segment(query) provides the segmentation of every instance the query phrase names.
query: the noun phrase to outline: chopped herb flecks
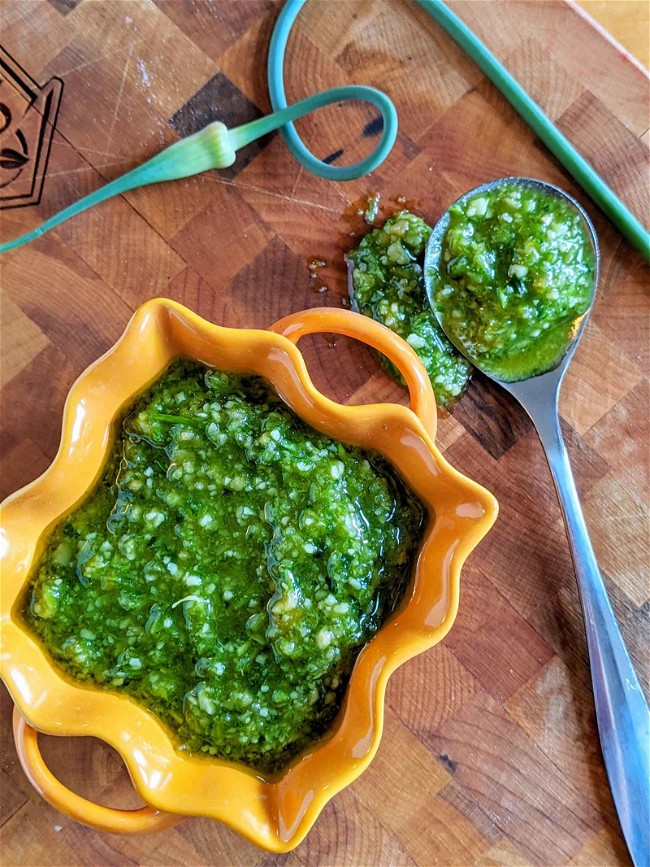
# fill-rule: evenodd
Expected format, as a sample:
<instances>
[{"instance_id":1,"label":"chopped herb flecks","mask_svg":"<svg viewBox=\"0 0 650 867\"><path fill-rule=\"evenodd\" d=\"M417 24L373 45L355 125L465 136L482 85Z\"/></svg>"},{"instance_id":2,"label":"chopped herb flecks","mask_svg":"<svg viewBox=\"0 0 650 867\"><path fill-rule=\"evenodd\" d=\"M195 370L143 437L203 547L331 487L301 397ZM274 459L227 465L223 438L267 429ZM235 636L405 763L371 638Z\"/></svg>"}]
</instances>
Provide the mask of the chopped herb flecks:
<instances>
[{"instance_id":1,"label":"chopped herb flecks","mask_svg":"<svg viewBox=\"0 0 650 867\"><path fill-rule=\"evenodd\" d=\"M127 413L102 482L89 498L54 530L25 601L24 617L64 670L74 679L131 695L169 724L179 747L238 761L263 771L278 769L325 731L337 713L356 655L403 598L422 527L423 511L384 459L323 436L300 420L261 377L225 374L194 363L177 362Z\"/></svg>"}]
</instances>

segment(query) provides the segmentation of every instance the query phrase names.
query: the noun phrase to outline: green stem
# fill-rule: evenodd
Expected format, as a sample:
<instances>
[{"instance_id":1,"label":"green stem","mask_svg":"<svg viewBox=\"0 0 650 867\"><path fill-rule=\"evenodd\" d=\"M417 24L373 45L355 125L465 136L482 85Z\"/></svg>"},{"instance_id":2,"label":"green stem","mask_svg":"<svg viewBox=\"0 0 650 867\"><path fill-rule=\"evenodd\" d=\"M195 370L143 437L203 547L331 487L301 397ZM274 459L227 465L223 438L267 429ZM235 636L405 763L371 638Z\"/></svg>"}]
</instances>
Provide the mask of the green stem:
<instances>
[{"instance_id":1,"label":"green stem","mask_svg":"<svg viewBox=\"0 0 650 867\"><path fill-rule=\"evenodd\" d=\"M650 261L650 234L588 162L581 155L499 61L463 22L440 0L416 0L424 10L435 19L468 54L545 144L548 148L598 206L641 254L646 261Z\"/></svg>"},{"instance_id":2,"label":"green stem","mask_svg":"<svg viewBox=\"0 0 650 867\"><path fill-rule=\"evenodd\" d=\"M320 92L272 114L230 130L221 122L215 121L193 134L173 144L146 162L69 206L29 232L0 246L0 254L19 247L39 237L67 220L94 206L134 188L191 176L209 170L229 167L235 162L237 150L296 119L326 105L351 100L365 101L375 106L382 114L384 125L382 139L371 155L360 163L349 167L332 167L320 162L311 170L320 175L344 180L359 177L375 169L390 152L397 133L397 115L391 100L384 94L374 88L350 85Z\"/></svg>"},{"instance_id":3,"label":"green stem","mask_svg":"<svg viewBox=\"0 0 650 867\"><path fill-rule=\"evenodd\" d=\"M192 426L200 426L201 422L197 419L188 417L177 416L168 414L156 413L152 413L150 417L153 421L165 422L173 424L186 424Z\"/></svg>"},{"instance_id":4,"label":"green stem","mask_svg":"<svg viewBox=\"0 0 650 867\"><path fill-rule=\"evenodd\" d=\"M210 169L228 167L234 163L236 156L227 127L222 122L213 122L197 132L173 144L143 164L121 176L64 209L27 234L0 245L0 254L19 247L44 234L67 220L96 205L132 189L147 185L191 176Z\"/></svg>"}]
</instances>

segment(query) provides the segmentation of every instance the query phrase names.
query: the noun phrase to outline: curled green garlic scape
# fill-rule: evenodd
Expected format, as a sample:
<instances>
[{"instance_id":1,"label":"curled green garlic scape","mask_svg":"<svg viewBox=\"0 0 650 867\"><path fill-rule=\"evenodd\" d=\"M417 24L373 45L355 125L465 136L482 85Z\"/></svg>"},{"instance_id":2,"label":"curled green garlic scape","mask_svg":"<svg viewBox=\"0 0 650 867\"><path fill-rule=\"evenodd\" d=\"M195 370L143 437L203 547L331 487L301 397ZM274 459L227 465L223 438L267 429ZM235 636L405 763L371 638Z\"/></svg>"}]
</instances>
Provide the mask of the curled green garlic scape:
<instances>
[{"instance_id":1,"label":"curled green garlic scape","mask_svg":"<svg viewBox=\"0 0 650 867\"><path fill-rule=\"evenodd\" d=\"M360 100L371 103L380 110L384 121L382 138L373 152L361 162L349 167L333 167L311 157L313 161L337 173L317 171L322 176L343 180L365 175L382 162L392 148L397 130L397 116L394 106L388 97L380 91L364 86L347 86L324 91L259 119L230 130L221 121L214 121L195 133L176 142L146 162L67 207L30 232L0 246L0 253L19 247L41 236L70 218L110 198L136 188L159 182L181 179L213 169L227 168L235 162L237 151L259 138L316 109L334 103L349 100Z\"/></svg>"},{"instance_id":2,"label":"curled green garlic scape","mask_svg":"<svg viewBox=\"0 0 650 867\"><path fill-rule=\"evenodd\" d=\"M286 101L283 77L285 51L292 25L306 0L287 0L278 17L269 48L268 73L271 102L275 110L272 114L230 130L221 121L213 121L197 132L176 142L146 162L114 180L56 214L35 229L0 246L0 253L19 247L39 237L74 216L110 198L141 186L188 177L208 170L227 168L235 162L237 151L261 137L281 128L288 148L301 163L316 175L331 180L345 181L361 177L373 171L389 154L396 139L398 124L396 109L388 96L372 87L352 85L335 88L320 92L289 106ZM351 166L333 166L313 156L300 139L292 121L327 105L353 100L369 103L379 110L382 120L381 137L373 151L361 161Z\"/></svg>"},{"instance_id":3,"label":"curled green garlic scape","mask_svg":"<svg viewBox=\"0 0 650 867\"><path fill-rule=\"evenodd\" d=\"M0 253L22 246L70 218L107 199L140 186L187 177L207 170L225 168L233 164L238 149L279 128L289 150L300 163L317 176L330 180L347 181L365 176L378 167L390 152L397 136L398 120L395 107L387 95L371 87L354 85L326 90L288 107L284 87L284 59L291 28L306 0L287 0L278 17L270 42L267 71L272 114L231 130L219 121L214 121L198 132L175 143L148 161L61 211L30 232L0 246ZM650 234L594 169L580 154L490 51L441 0L417 0L420 6L463 48L606 215L641 253L646 260L650 260ZM302 142L292 122L324 105L358 99L374 106L381 112L382 132L377 146L365 159L351 166L333 166L315 157ZM333 3L334 14L340 4Z\"/></svg>"}]
</instances>

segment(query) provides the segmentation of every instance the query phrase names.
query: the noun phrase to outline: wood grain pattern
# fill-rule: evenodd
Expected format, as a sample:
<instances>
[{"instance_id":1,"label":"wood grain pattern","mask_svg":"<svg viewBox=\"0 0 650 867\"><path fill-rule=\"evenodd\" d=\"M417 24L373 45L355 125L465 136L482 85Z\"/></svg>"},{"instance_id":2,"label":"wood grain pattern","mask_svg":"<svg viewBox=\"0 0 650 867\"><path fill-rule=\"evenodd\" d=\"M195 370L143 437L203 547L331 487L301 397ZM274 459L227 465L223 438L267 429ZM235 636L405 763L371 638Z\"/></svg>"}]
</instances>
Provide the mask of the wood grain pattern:
<instances>
[{"instance_id":1,"label":"wood grain pattern","mask_svg":"<svg viewBox=\"0 0 650 867\"><path fill-rule=\"evenodd\" d=\"M650 7L641 0L631 0L631 2L611 2L611 0L577 0L578 4L601 26L625 48L638 61L647 69L650 65L650 46L646 37L650 26Z\"/></svg>"},{"instance_id":2,"label":"wood grain pattern","mask_svg":"<svg viewBox=\"0 0 650 867\"><path fill-rule=\"evenodd\" d=\"M586 514L618 617L646 687L648 618L648 272L641 260L582 193L472 63L411 0L309 0L289 44L288 96L293 100L325 87L352 81L385 87L397 101L401 129L394 151L373 177L338 186L315 178L298 166L275 135L248 150L231 170L128 193L2 260L2 491L5 495L39 475L56 452L63 401L76 376L116 340L135 306L156 294L176 298L216 323L262 327L297 308L343 304L346 288L342 254L353 243L354 227L341 217L360 196L377 189L388 208L402 194L432 223L454 198L474 184L508 174L528 174L560 184L585 204L601 238L603 274L594 315L567 379L561 410ZM385 735L375 763L356 783L330 803L305 842L289 856L273 857L209 820L189 820L167 833L137 839L100 835L51 810L29 786L17 762L10 733L10 698L1 689L0 856L4 865L225 865L305 867L309 865L511 865L628 865L600 758L578 598L559 509L537 438L520 408L479 376L452 416L440 420L439 443L452 463L493 490L502 504L499 521L464 571L460 615L446 642L399 670L388 688ZM1 211L3 239L17 234L214 117L236 124L269 110L263 68L268 40L279 6L278 0L3 0L2 45L41 84L58 75L65 88L41 200L36 206ZM648 80L564 2L488 2L454 4L637 214L648 223ZM354 341L306 339L305 352L317 386L341 401L405 400L367 351ZM77 791L113 806L138 804L120 757L98 741L43 738L45 755L56 773ZM374 113L365 106L331 107L299 124L317 155L352 162L372 145ZM328 263L314 282L307 265L316 255Z\"/></svg>"}]
</instances>

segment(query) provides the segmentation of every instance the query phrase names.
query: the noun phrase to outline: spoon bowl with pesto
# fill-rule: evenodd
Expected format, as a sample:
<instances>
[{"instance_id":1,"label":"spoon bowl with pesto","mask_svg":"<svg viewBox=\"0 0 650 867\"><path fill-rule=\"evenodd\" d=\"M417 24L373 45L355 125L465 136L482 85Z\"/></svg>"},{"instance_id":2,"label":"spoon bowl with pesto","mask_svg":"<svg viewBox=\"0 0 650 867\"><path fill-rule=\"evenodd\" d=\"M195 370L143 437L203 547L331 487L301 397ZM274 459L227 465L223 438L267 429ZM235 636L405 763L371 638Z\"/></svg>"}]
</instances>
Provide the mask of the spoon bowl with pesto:
<instances>
[{"instance_id":1,"label":"spoon bowl with pesto","mask_svg":"<svg viewBox=\"0 0 650 867\"><path fill-rule=\"evenodd\" d=\"M479 370L510 392L522 405L533 422L544 448L562 509L584 613L597 719L605 766L626 841L635 863L644 863L650 849L649 828L644 818L650 813L647 773L649 767L650 717L644 697L612 609L585 522L559 420L558 402L561 385L592 308L598 283L599 255L597 236L587 214L575 200L554 185L528 178L510 177L483 184L460 197L441 217L428 239L424 262L424 284L434 315L451 343Z\"/></svg>"},{"instance_id":2,"label":"spoon bowl with pesto","mask_svg":"<svg viewBox=\"0 0 650 867\"><path fill-rule=\"evenodd\" d=\"M475 188L458 199L435 225L427 245L424 268L425 287L437 320L453 344L479 369L499 382L520 382L567 366L593 303L598 279L599 254L596 235L588 216L576 201L554 185L526 178L505 178Z\"/></svg>"}]
</instances>

